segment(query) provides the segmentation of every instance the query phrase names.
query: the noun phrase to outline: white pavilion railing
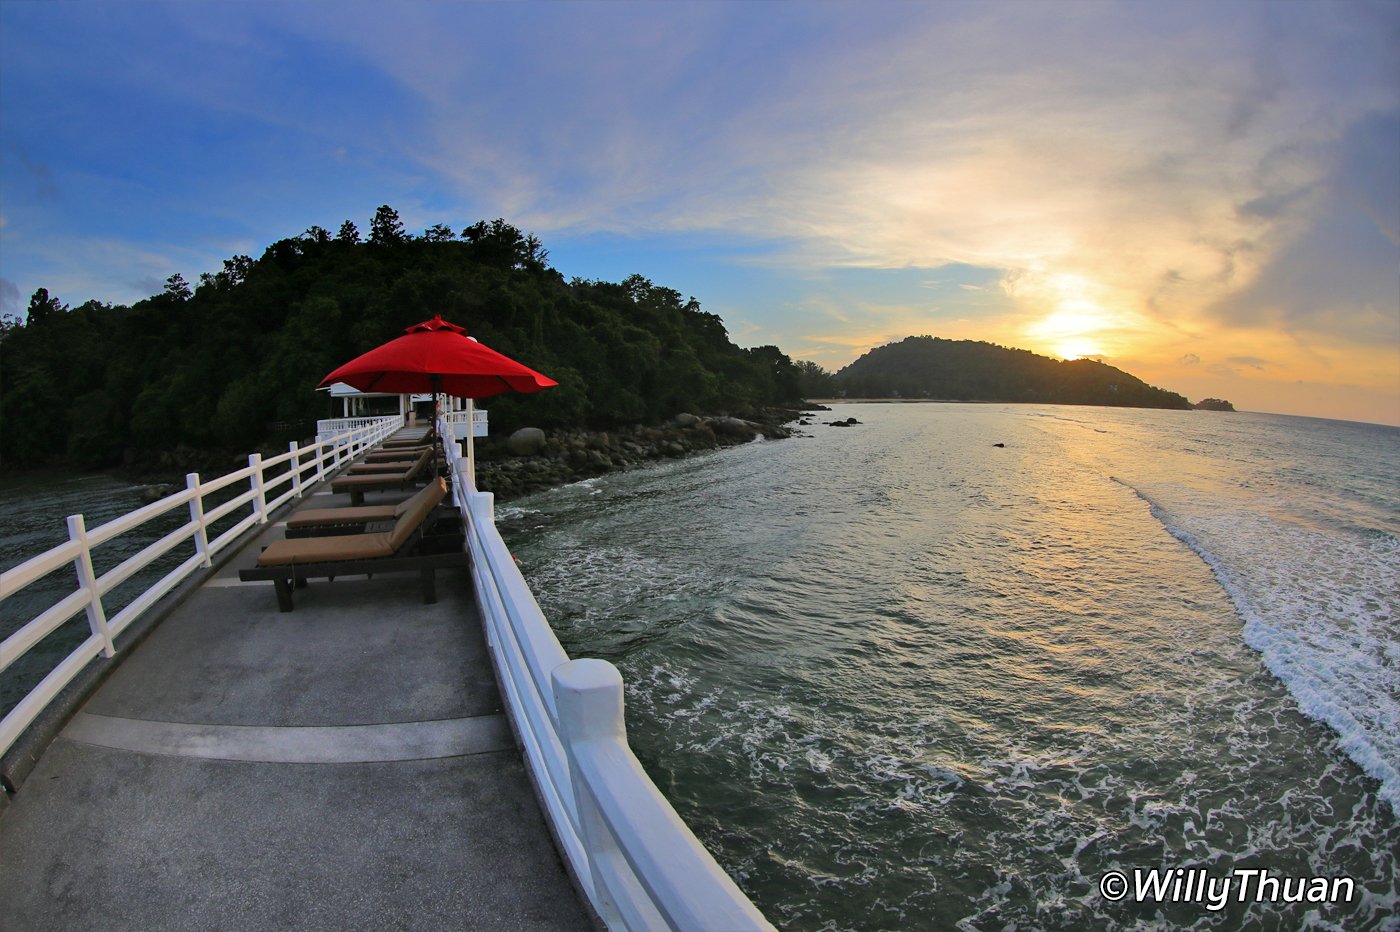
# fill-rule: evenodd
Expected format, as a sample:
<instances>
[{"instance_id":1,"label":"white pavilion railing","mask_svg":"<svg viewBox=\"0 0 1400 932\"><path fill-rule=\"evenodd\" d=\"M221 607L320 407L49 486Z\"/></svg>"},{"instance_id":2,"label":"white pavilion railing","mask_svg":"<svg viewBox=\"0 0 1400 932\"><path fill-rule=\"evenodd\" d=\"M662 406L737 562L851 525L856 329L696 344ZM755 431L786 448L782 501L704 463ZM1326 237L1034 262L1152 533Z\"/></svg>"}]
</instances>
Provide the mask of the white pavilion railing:
<instances>
[{"instance_id":1,"label":"white pavilion railing","mask_svg":"<svg viewBox=\"0 0 1400 932\"><path fill-rule=\"evenodd\" d=\"M114 640L163 596L197 570L211 566L212 557L236 541L250 528L267 522L270 512L304 491L401 426L401 417L374 418L350 431L301 447L293 441L287 453L265 459L258 453L248 456L248 467L206 482L196 473L187 474L185 489L95 528L87 528L82 514L67 517L69 540L0 574L0 605L30 584L71 563L75 570L76 588L0 641L0 673L80 612L86 612L90 633L0 720L0 755L4 754L51 701L97 656L114 657ZM100 575L94 570L93 551L174 512L181 514L189 512L186 521ZM103 597L183 544L194 551L109 618ZM243 482L248 487L222 503L206 505L206 497L230 495Z\"/></svg>"},{"instance_id":2,"label":"white pavilion railing","mask_svg":"<svg viewBox=\"0 0 1400 932\"><path fill-rule=\"evenodd\" d=\"M623 713L623 680L614 665L598 659L570 660L559 643L495 526L493 494L476 491L470 480L470 465L454 444L446 444L455 503L462 515L472 562L473 587L496 672L546 814L580 884L610 929L748 930L772 928L681 819L647 775L627 743Z\"/></svg>"},{"instance_id":3,"label":"white pavilion railing","mask_svg":"<svg viewBox=\"0 0 1400 932\"><path fill-rule=\"evenodd\" d=\"M473 409L444 411L441 417L451 431L443 436L455 436L458 440L466 438L469 424L472 437L484 437L488 435L489 426L488 411L480 408Z\"/></svg>"}]
</instances>

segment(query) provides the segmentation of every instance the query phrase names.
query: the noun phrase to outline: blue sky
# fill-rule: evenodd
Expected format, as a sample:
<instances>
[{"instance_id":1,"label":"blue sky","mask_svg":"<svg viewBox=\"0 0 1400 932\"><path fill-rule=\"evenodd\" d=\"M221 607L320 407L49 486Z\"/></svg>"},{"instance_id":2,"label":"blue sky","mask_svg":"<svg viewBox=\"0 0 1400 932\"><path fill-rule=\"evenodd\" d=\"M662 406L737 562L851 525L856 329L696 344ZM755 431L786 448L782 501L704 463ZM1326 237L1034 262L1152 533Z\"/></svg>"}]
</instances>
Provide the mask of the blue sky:
<instances>
[{"instance_id":1,"label":"blue sky","mask_svg":"<svg viewBox=\"0 0 1400 932\"><path fill-rule=\"evenodd\" d=\"M602 3L114 2L0 0L0 308L18 315L41 285L64 301L130 302L153 293L175 271L192 281L236 252L257 256L272 241L351 218L364 230L378 204L392 204L411 231L501 217L541 237L562 274L617 281L635 272L700 300L743 346L769 343L834 370L872 347L914 333L986 340L1064 356L1094 355L1191 398L1229 397L1239 408L1400 423L1400 3Z\"/></svg>"}]
</instances>

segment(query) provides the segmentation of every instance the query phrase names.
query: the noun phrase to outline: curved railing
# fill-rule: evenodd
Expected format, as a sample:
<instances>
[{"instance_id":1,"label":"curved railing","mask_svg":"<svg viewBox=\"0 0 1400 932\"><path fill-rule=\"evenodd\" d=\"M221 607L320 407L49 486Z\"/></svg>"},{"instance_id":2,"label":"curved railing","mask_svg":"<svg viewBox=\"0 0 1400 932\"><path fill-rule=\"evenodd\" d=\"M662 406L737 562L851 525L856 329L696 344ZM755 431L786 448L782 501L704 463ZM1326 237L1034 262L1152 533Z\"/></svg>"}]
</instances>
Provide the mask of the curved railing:
<instances>
[{"instance_id":1,"label":"curved railing","mask_svg":"<svg viewBox=\"0 0 1400 932\"><path fill-rule=\"evenodd\" d=\"M554 634L494 524L494 495L476 491L469 478L471 468L454 443L445 446L453 477L453 499L462 515L471 556L474 591L498 677L545 813L580 885L610 929L748 930L772 928L681 819L647 775L627 743L623 713L623 680L613 664L594 659L570 660Z\"/></svg>"},{"instance_id":2,"label":"curved railing","mask_svg":"<svg viewBox=\"0 0 1400 932\"><path fill-rule=\"evenodd\" d=\"M600 660L570 660L556 639L494 524L494 495L476 492L457 443L446 443L456 505L462 514L471 557L474 590L497 674L545 813L581 887L610 929L746 930L772 928L691 832L643 770L626 741L621 677L612 665ZM401 426L399 415L373 420L343 434L266 459L252 454L248 467L207 482L190 473L184 490L90 530L80 514L68 518L69 541L0 574L0 603L48 574L72 564L77 586L0 642L0 673L77 614L85 611L91 632L0 720L0 756L4 754L64 688L97 656L114 657L116 638L161 598L289 501ZM105 572L95 571L92 550L145 527L151 522L187 507L189 519ZM183 544L194 551L109 618L103 597ZM249 487L206 509L206 496L228 495L243 481Z\"/></svg>"},{"instance_id":3,"label":"curved railing","mask_svg":"<svg viewBox=\"0 0 1400 932\"><path fill-rule=\"evenodd\" d=\"M0 720L0 756L4 754L54 699L96 656L114 657L116 638L166 594L199 569L210 567L212 557L239 539L248 529L266 522L270 513L403 425L400 416L378 418L342 434L302 447L292 441L287 453L265 459L259 453L248 456L248 467L206 482L196 473L187 474L185 489L97 527L87 528L82 514L67 517L69 540L0 574L0 605L24 588L71 563L75 569L76 588L0 641L0 674L80 612L86 612L90 633ZM188 509L188 520L100 575L94 568L93 550L135 532L157 520L178 509ZM109 618L104 600L112 591L184 544L194 551ZM206 509L207 496L223 497L244 481L248 488Z\"/></svg>"}]
</instances>

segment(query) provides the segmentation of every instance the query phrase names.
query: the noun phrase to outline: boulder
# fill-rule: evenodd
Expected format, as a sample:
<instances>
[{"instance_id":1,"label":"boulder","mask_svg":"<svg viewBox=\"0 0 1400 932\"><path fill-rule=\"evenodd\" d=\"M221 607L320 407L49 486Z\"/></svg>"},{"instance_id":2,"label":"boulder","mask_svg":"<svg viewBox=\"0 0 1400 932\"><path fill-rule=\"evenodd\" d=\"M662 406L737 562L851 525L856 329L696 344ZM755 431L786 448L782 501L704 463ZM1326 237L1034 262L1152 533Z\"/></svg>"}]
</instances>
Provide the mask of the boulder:
<instances>
[{"instance_id":1,"label":"boulder","mask_svg":"<svg viewBox=\"0 0 1400 932\"><path fill-rule=\"evenodd\" d=\"M543 450L546 442L545 434L540 428L526 427L519 429L510 435L507 441L507 446L511 453L517 456L529 456L537 454Z\"/></svg>"},{"instance_id":2,"label":"boulder","mask_svg":"<svg viewBox=\"0 0 1400 932\"><path fill-rule=\"evenodd\" d=\"M715 433L719 435L746 440L751 440L758 434L755 426L744 420L733 417L722 417L711 422Z\"/></svg>"},{"instance_id":3,"label":"boulder","mask_svg":"<svg viewBox=\"0 0 1400 932\"><path fill-rule=\"evenodd\" d=\"M681 428L693 427L701 423L701 419L693 414L686 413L682 413L675 416L674 423Z\"/></svg>"},{"instance_id":4,"label":"boulder","mask_svg":"<svg viewBox=\"0 0 1400 932\"><path fill-rule=\"evenodd\" d=\"M151 504L175 493L177 489L174 485L168 484L158 484L143 488L139 494L142 502L146 504Z\"/></svg>"}]
</instances>

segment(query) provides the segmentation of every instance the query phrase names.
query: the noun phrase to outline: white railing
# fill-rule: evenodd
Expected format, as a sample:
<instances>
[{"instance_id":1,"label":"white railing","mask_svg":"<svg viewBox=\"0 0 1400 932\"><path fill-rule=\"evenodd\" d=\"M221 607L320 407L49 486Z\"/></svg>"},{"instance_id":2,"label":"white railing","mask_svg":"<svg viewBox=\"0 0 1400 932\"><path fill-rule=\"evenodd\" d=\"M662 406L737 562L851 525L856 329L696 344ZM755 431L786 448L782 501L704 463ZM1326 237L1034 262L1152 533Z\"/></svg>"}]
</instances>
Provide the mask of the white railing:
<instances>
[{"instance_id":1,"label":"white railing","mask_svg":"<svg viewBox=\"0 0 1400 932\"><path fill-rule=\"evenodd\" d=\"M441 416L449 431L444 436L453 436L459 440L467 437L467 428L469 424L473 437L484 437L488 435L489 429L488 411L481 409L464 410L444 411Z\"/></svg>"},{"instance_id":2,"label":"white railing","mask_svg":"<svg viewBox=\"0 0 1400 932\"><path fill-rule=\"evenodd\" d=\"M613 664L593 659L570 660L555 636L495 526L493 494L475 491L467 462L455 444L445 444L453 478L453 498L463 518L471 558L474 591L496 672L547 816L581 886L610 929L748 930L773 928L683 822L644 771L627 743L623 713L623 680Z\"/></svg>"},{"instance_id":3,"label":"white railing","mask_svg":"<svg viewBox=\"0 0 1400 932\"><path fill-rule=\"evenodd\" d=\"M0 604L28 585L70 563L75 567L77 588L0 642L0 673L79 612L86 612L91 634L60 662L0 721L0 755L8 751L21 734L73 678L99 654L109 658L115 655L114 639L162 597L198 569L211 567L211 557L235 542L248 529L267 522L270 513L402 426L400 417L377 418L339 435L302 448L292 441L288 452L265 460L259 453L248 456L248 467L204 483L196 472L187 475L185 489L95 528L88 529L81 514L68 517L69 541L0 574ZM94 572L93 550L182 507L188 509L187 521L101 575ZM195 551L108 619L103 597L186 541L192 543ZM245 482L248 489L206 510L205 497ZM210 539L216 524L245 508L250 512Z\"/></svg>"},{"instance_id":4,"label":"white railing","mask_svg":"<svg viewBox=\"0 0 1400 932\"><path fill-rule=\"evenodd\" d=\"M317 420L317 441L330 440L338 436L372 426L389 418L394 418L402 427L402 415L380 415L376 416L367 416Z\"/></svg>"}]
</instances>

